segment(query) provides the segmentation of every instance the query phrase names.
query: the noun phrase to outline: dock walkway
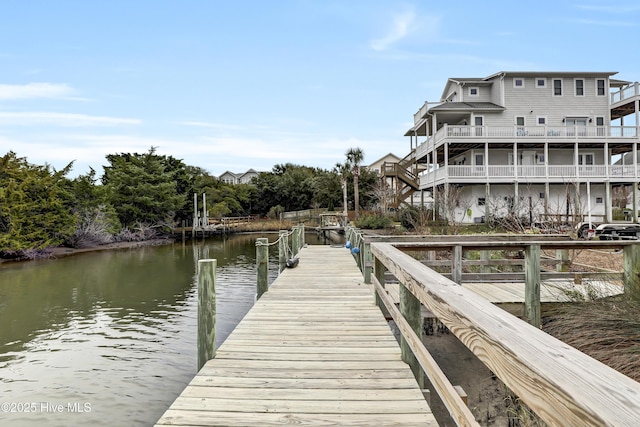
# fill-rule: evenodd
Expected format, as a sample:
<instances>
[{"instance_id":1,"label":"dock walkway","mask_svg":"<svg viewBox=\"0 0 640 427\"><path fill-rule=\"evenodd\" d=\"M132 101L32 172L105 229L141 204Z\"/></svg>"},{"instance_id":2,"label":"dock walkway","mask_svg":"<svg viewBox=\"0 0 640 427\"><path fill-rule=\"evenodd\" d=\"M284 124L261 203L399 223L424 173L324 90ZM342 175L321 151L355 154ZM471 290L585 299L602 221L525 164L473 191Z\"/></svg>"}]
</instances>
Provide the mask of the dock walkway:
<instances>
[{"instance_id":1,"label":"dock walkway","mask_svg":"<svg viewBox=\"0 0 640 427\"><path fill-rule=\"evenodd\" d=\"M159 420L156 426L263 426L289 424L313 425L404 426L438 426L407 364L401 361L400 349L349 251L343 247L309 246L301 250L298 268L284 270L217 351L216 358L207 362L183 392Z\"/></svg>"}]
</instances>

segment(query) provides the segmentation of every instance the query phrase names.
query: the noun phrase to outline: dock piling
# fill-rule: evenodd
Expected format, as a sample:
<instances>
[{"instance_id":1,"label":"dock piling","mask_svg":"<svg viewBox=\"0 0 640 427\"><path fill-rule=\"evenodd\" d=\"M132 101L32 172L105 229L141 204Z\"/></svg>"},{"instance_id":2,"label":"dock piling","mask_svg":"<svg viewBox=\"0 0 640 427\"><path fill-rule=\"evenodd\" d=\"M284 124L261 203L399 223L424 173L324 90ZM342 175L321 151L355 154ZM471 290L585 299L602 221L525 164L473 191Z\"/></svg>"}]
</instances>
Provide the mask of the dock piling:
<instances>
[{"instance_id":1,"label":"dock piling","mask_svg":"<svg viewBox=\"0 0 640 427\"><path fill-rule=\"evenodd\" d=\"M256 251L257 279L257 300L268 290L268 255L269 247L268 238L258 238L256 241Z\"/></svg>"},{"instance_id":2,"label":"dock piling","mask_svg":"<svg viewBox=\"0 0 640 427\"><path fill-rule=\"evenodd\" d=\"M198 281L198 372L207 361L214 358L216 353L216 297L215 288L217 259L203 259L198 261L198 269L197 273Z\"/></svg>"}]
</instances>

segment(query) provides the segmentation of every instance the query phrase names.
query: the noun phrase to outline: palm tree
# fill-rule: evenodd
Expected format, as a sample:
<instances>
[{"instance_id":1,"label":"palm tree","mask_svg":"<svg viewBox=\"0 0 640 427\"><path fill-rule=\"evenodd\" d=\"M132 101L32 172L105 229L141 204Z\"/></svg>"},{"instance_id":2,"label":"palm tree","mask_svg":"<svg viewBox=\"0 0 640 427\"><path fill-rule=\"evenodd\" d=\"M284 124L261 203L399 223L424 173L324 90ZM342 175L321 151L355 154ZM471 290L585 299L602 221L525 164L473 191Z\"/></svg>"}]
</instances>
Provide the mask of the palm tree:
<instances>
[{"instance_id":1,"label":"palm tree","mask_svg":"<svg viewBox=\"0 0 640 427\"><path fill-rule=\"evenodd\" d=\"M359 219L359 191L358 184L359 172L360 164L364 158L364 152L359 148L350 148L346 154L347 160L347 164L352 167L354 184L354 195L355 219Z\"/></svg>"},{"instance_id":2,"label":"palm tree","mask_svg":"<svg viewBox=\"0 0 640 427\"><path fill-rule=\"evenodd\" d=\"M343 192L343 208L345 224L346 224L348 216L347 209L347 177L350 171L350 165L347 163L341 164L343 163L336 163L334 170L340 177L341 184Z\"/></svg>"}]
</instances>

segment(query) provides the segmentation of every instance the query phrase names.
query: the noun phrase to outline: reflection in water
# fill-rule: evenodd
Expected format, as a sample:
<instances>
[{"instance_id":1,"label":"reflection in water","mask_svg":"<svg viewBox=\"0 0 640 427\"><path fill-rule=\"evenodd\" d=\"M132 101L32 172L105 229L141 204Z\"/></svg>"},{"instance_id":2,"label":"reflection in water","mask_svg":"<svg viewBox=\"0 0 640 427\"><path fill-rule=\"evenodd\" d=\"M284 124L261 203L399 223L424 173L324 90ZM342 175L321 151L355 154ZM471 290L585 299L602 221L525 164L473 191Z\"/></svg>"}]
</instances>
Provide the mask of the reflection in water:
<instances>
[{"instance_id":1,"label":"reflection in water","mask_svg":"<svg viewBox=\"0 0 640 427\"><path fill-rule=\"evenodd\" d=\"M256 290L255 239L262 235L240 235L229 238L130 250L89 253L57 260L36 261L2 266L0 270L0 403L9 402L17 413L0 410L0 424L4 426L136 425L143 426L152 425L182 390L195 373L197 361L197 286L195 272L198 259L217 258L217 334L218 346L253 305ZM277 276L277 250L271 250L270 282ZM268 235L271 242L278 235Z\"/></svg>"}]
</instances>

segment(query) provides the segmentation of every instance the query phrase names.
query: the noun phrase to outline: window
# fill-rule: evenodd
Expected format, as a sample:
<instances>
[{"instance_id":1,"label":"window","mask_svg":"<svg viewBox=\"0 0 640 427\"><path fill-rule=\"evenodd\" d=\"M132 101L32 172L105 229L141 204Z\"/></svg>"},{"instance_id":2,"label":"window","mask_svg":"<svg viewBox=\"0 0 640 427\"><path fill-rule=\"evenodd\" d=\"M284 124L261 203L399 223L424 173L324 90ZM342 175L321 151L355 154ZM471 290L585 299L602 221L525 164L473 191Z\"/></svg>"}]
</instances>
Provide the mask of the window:
<instances>
[{"instance_id":1,"label":"window","mask_svg":"<svg viewBox=\"0 0 640 427\"><path fill-rule=\"evenodd\" d=\"M562 94L562 79L554 79L553 82L553 87L554 93L553 91L554 96L561 96Z\"/></svg>"},{"instance_id":2,"label":"window","mask_svg":"<svg viewBox=\"0 0 640 427\"><path fill-rule=\"evenodd\" d=\"M514 119L516 119L516 124L517 128L516 132L517 136L525 136L525 127L524 129L525 123L525 117L523 116L518 116Z\"/></svg>"},{"instance_id":3,"label":"window","mask_svg":"<svg viewBox=\"0 0 640 427\"><path fill-rule=\"evenodd\" d=\"M580 153L578 156L578 163L579 165L583 165L592 166L594 163L594 154L592 153Z\"/></svg>"},{"instance_id":4,"label":"window","mask_svg":"<svg viewBox=\"0 0 640 427\"><path fill-rule=\"evenodd\" d=\"M604 130L605 132L604 125L604 117L596 117L597 135L598 136L604 136Z\"/></svg>"},{"instance_id":5,"label":"window","mask_svg":"<svg viewBox=\"0 0 640 427\"><path fill-rule=\"evenodd\" d=\"M536 88L546 88L546 79L544 78L537 78L535 79L536 83Z\"/></svg>"},{"instance_id":6,"label":"window","mask_svg":"<svg viewBox=\"0 0 640 427\"><path fill-rule=\"evenodd\" d=\"M603 197L596 197L596 204L602 204L603 202Z\"/></svg>"},{"instance_id":7,"label":"window","mask_svg":"<svg viewBox=\"0 0 640 427\"><path fill-rule=\"evenodd\" d=\"M539 194L539 198L541 199L545 199L545 194L544 192L540 192Z\"/></svg>"},{"instance_id":8,"label":"window","mask_svg":"<svg viewBox=\"0 0 640 427\"><path fill-rule=\"evenodd\" d=\"M582 79L575 79L575 95L578 96L584 96L584 80Z\"/></svg>"},{"instance_id":9,"label":"window","mask_svg":"<svg viewBox=\"0 0 640 427\"><path fill-rule=\"evenodd\" d=\"M513 81L513 87L516 88L523 88L524 86L524 78L514 78Z\"/></svg>"},{"instance_id":10,"label":"window","mask_svg":"<svg viewBox=\"0 0 640 427\"><path fill-rule=\"evenodd\" d=\"M598 79L596 80L597 96L604 96L606 95L605 90L605 80L603 79Z\"/></svg>"},{"instance_id":11,"label":"window","mask_svg":"<svg viewBox=\"0 0 640 427\"><path fill-rule=\"evenodd\" d=\"M537 164L544 164L545 162L545 157L544 153L536 153L535 155L535 159Z\"/></svg>"},{"instance_id":12,"label":"window","mask_svg":"<svg viewBox=\"0 0 640 427\"><path fill-rule=\"evenodd\" d=\"M475 165L478 166L482 166L484 163L484 154L475 154Z\"/></svg>"},{"instance_id":13,"label":"window","mask_svg":"<svg viewBox=\"0 0 640 427\"><path fill-rule=\"evenodd\" d=\"M479 96L479 88L477 87L470 87L469 90L469 96Z\"/></svg>"},{"instance_id":14,"label":"window","mask_svg":"<svg viewBox=\"0 0 640 427\"><path fill-rule=\"evenodd\" d=\"M479 197L477 200L477 206L484 206L486 201L484 197Z\"/></svg>"},{"instance_id":15,"label":"window","mask_svg":"<svg viewBox=\"0 0 640 427\"><path fill-rule=\"evenodd\" d=\"M546 117L544 116L538 116L537 119L537 125L546 125Z\"/></svg>"}]
</instances>

